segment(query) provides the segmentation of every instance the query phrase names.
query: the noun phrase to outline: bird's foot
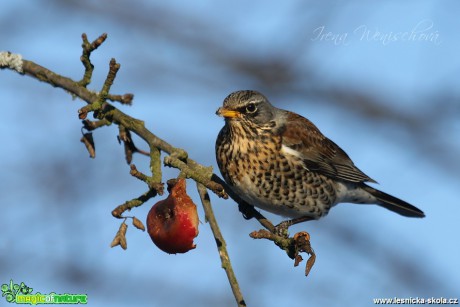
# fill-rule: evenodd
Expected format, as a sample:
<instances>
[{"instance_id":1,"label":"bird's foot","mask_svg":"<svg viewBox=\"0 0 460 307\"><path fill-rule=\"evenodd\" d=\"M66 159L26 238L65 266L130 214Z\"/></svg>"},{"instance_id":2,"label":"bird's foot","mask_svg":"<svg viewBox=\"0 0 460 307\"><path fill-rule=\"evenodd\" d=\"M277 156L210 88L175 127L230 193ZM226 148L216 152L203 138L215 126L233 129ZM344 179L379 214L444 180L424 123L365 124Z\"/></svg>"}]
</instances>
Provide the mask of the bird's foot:
<instances>
[{"instance_id":1,"label":"bird's foot","mask_svg":"<svg viewBox=\"0 0 460 307\"><path fill-rule=\"evenodd\" d=\"M289 229L290 225L288 222L290 222L290 220L288 220L280 223L274 227L273 233L284 238L288 238L289 236L288 227Z\"/></svg>"},{"instance_id":2,"label":"bird's foot","mask_svg":"<svg viewBox=\"0 0 460 307\"><path fill-rule=\"evenodd\" d=\"M273 231L275 234L285 238L289 237L288 229L292 226L306 221L314 220L315 219L309 216L304 216L302 217L296 218L284 221L275 226Z\"/></svg>"},{"instance_id":3,"label":"bird's foot","mask_svg":"<svg viewBox=\"0 0 460 307\"><path fill-rule=\"evenodd\" d=\"M239 211L242 213L244 219L248 220L254 218L255 216L255 211L254 207L246 203L240 202L238 204Z\"/></svg>"}]
</instances>

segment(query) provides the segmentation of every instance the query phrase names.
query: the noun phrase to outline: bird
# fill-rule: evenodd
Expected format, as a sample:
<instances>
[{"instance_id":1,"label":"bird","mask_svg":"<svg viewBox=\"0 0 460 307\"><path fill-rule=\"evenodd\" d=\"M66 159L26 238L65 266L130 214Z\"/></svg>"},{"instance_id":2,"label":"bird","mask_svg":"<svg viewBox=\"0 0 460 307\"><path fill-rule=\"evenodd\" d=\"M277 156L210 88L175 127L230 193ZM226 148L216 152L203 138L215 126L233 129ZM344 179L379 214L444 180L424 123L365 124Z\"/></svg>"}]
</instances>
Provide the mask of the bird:
<instances>
[{"instance_id":1,"label":"bird","mask_svg":"<svg viewBox=\"0 0 460 307\"><path fill-rule=\"evenodd\" d=\"M264 95L254 90L242 90L231 93L224 99L222 107L218 108L216 115L223 117L225 122L216 139L215 149L217 164L226 183L234 194L249 204L258 208L287 218L305 220L316 220L327 215L332 207L340 203L375 204L406 217L425 218L424 212L412 205L398 198L371 187L369 183L378 183L357 168L349 156L335 143L325 136L310 120L296 113L278 108L272 105Z\"/></svg>"}]
</instances>

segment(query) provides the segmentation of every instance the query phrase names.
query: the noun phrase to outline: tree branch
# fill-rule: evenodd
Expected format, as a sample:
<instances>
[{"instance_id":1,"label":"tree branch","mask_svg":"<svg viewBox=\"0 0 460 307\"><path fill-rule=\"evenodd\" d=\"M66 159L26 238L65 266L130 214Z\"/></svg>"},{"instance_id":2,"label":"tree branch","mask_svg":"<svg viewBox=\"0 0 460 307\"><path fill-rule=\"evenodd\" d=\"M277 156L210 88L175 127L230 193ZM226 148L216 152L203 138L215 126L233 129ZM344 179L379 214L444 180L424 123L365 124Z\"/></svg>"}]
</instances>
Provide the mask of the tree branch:
<instances>
[{"instance_id":1,"label":"tree branch","mask_svg":"<svg viewBox=\"0 0 460 307\"><path fill-rule=\"evenodd\" d=\"M205 214L206 220L209 224L213 233L219 253L223 269L225 270L238 306L246 306L245 302L235 275L233 270L226 246L226 243L220 231L217 221L213 212L209 196L206 187L199 183L197 183L197 187L203 207Z\"/></svg>"},{"instance_id":2,"label":"tree branch","mask_svg":"<svg viewBox=\"0 0 460 307\"><path fill-rule=\"evenodd\" d=\"M126 159L131 169L131 175L146 183L148 190L141 195L118 206L112 211L112 215L117 218L124 219L114 240L112 246L120 245L123 249L128 248L125 236L127 226L125 222L127 218L132 218L136 228L143 230L138 223L142 224L137 218L123 216L123 212L142 205L151 198L163 192L161 165L160 159L161 151L168 154L164 159L164 165L180 169L180 175L192 179L196 182L206 218L209 222L217 244L223 268L226 272L235 298L239 306L246 306L230 262L225 243L212 210L207 188L220 197L228 199L228 194L239 204L239 208L246 219L256 218L266 230L251 233L252 238L264 238L272 241L294 259L297 266L301 259L299 252L306 252L312 255L307 263L306 276L314 263L315 255L310 245L308 233L303 232L297 234L292 238L280 236L276 233L276 227L252 206L244 201L237 195L232 192L222 179L213 173L212 167L206 167L189 158L186 151L175 147L157 136L147 129L143 122L124 113L107 101L117 101L123 104L132 104L133 94L115 95L109 92L121 65L111 58L107 77L99 93L88 90L86 86L90 83L94 67L90 60L91 52L98 48L108 36L104 34L91 43L83 33L83 52L81 58L85 71L82 79L78 81L59 75L31 61L23 60L21 56L6 52L0 53L0 68L7 68L32 77L56 87L62 88L73 96L81 99L88 104L78 110L79 119L83 119L83 128L90 131L113 124L119 125L119 140L124 142ZM131 162L132 156L136 152L149 155L151 176L139 172ZM150 149L149 153L137 149L132 140L130 132L134 133L146 142ZM85 144L91 157L95 157L95 147L91 133L86 133L81 141ZM85 118L92 112L97 121L91 121Z\"/></svg>"}]
</instances>

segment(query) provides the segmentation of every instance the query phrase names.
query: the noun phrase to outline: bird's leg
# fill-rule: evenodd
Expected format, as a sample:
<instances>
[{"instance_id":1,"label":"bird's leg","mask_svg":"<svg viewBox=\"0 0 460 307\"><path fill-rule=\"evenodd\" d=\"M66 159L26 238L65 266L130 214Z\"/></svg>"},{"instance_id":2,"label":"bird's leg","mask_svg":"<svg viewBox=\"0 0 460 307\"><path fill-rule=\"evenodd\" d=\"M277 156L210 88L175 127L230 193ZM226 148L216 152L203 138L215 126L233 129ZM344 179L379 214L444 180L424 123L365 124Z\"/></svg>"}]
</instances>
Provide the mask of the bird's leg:
<instances>
[{"instance_id":1,"label":"bird's leg","mask_svg":"<svg viewBox=\"0 0 460 307\"><path fill-rule=\"evenodd\" d=\"M303 216L301 217L300 217L284 221L275 226L274 231L274 233L283 237L288 237L288 228L296 224L298 224L307 221L313 220L315 219L309 216Z\"/></svg>"},{"instance_id":2,"label":"bird's leg","mask_svg":"<svg viewBox=\"0 0 460 307\"><path fill-rule=\"evenodd\" d=\"M242 214L244 219L249 220L255 217L255 211L254 207L244 202L238 202L238 208L239 210Z\"/></svg>"}]
</instances>

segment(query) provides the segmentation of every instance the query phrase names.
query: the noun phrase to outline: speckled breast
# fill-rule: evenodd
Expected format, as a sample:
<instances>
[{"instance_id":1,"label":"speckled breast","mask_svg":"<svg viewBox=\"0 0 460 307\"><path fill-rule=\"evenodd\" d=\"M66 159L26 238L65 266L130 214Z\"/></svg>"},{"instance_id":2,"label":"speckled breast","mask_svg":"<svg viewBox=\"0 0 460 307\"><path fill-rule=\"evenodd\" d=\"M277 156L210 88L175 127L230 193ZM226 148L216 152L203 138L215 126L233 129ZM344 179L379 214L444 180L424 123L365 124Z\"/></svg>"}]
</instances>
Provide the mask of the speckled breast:
<instances>
[{"instance_id":1,"label":"speckled breast","mask_svg":"<svg viewBox=\"0 0 460 307\"><path fill-rule=\"evenodd\" d=\"M225 180L238 195L250 204L273 213L289 217L309 216L318 218L327 214L331 206L336 203L335 183L330 179L324 176L310 171L306 168L299 157L281 151L281 138L265 130L249 131L244 131L242 127L230 127L226 125L219 134L216 144L216 155L219 168ZM247 139L244 135L253 135L255 138Z\"/></svg>"}]
</instances>

